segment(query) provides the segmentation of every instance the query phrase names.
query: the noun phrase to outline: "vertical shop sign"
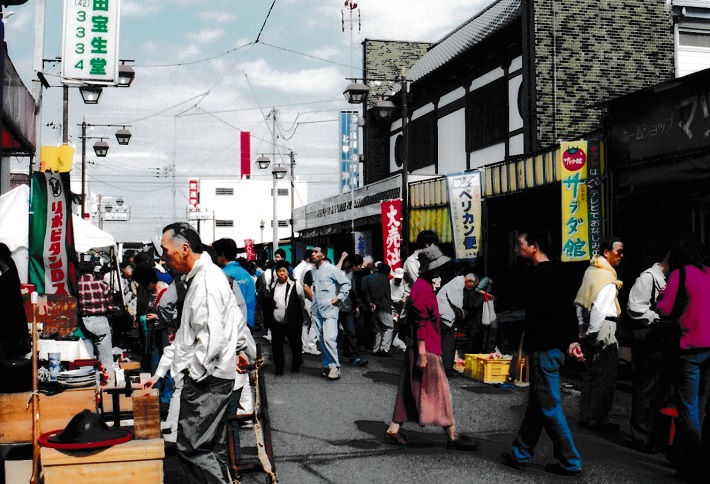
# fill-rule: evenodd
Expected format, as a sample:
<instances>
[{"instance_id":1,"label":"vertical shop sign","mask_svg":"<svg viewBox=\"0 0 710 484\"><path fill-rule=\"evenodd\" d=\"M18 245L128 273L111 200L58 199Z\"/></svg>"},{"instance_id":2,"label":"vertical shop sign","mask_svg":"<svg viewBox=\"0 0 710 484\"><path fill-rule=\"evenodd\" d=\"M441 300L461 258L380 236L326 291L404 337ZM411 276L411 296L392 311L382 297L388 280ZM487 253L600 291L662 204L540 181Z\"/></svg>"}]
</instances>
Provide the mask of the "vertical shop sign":
<instances>
[{"instance_id":1,"label":"vertical shop sign","mask_svg":"<svg viewBox=\"0 0 710 484\"><path fill-rule=\"evenodd\" d=\"M561 260L565 262L588 261L591 256L589 240L589 221L587 180L588 168L586 139L577 141L561 143L559 164L561 176L562 249Z\"/></svg>"},{"instance_id":2,"label":"vertical shop sign","mask_svg":"<svg viewBox=\"0 0 710 484\"><path fill-rule=\"evenodd\" d=\"M188 192L189 208L196 209L199 201L199 179L189 179L188 184Z\"/></svg>"},{"instance_id":3,"label":"vertical shop sign","mask_svg":"<svg viewBox=\"0 0 710 484\"><path fill-rule=\"evenodd\" d=\"M372 255L372 233L369 231L356 231L354 237L356 245L355 249L355 253L362 256Z\"/></svg>"},{"instance_id":4,"label":"vertical shop sign","mask_svg":"<svg viewBox=\"0 0 710 484\"><path fill-rule=\"evenodd\" d=\"M402 199L395 199L381 202L382 224L384 252L384 262L389 265L392 271L397 268L402 267L401 254L402 226L401 227L402 217Z\"/></svg>"},{"instance_id":5,"label":"vertical shop sign","mask_svg":"<svg viewBox=\"0 0 710 484\"><path fill-rule=\"evenodd\" d=\"M602 235L602 217L603 209L602 178L604 149L603 144L600 140L588 140L588 179L587 183L588 189L589 234L590 248L592 254L598 254Z\"/></svg>"},{"instance_id":6,"label":"vertical shop sign","mask_svg":"<svg viewBox=\"0 0 710 484\"><path fill-rule=\"evenodd\" d=\"M472 259L478 257L482 245L481 236L482 219L481 200L481 175L479 171L472 171L447 175L447 182L455 253L455 257L459 259Z\"/></svg>"},{"instance_id":7,"label":"vertical shop sign","mask_svg":"<svg viewBox=\"0 0 710 484\"><path fill-rule=\"evenodd\" d=\"M64 82L72 83L81 82L103 84L116 84L118 68L119 29L120 11L120 0L65 0L63 31L62 70L61 75Z\"/></svg>"},{"instance_id":8,"label":"vertical shop sign","mask_svg":"<svg viewBox=\"0 0 710 484\"><path fill-rule=\"evenodd\" d=\"M72 217L69 173L35 172L32 179L31 219L29 237L29 282L35 285L39 293L63 295L76 295L76 262Z\"/></svg>"},{"instance_id":9,"label":"vertical shop sign","mask_svg":"<svg viewBox=\"0 0 710 484\"><path fill-rule=\"evenodd\" d=\"M245 238L244 243L246 258L248 261L252 261L256 260L256 256L254 246L254 240L252 239L246 239Z\"/></svg>"},{"instance_id":10,"label":"vertical shop sign","mask_svg":"<svg viewBox=\"0 0 710 484\"><path fill-rule=\"evenodd\" d=\"M340 159L340 177L341 193L348 193L352 189L358 188L359 182L359 157L358 150L359 146L358 139L358 111L340 111L340 146L341 150Z\"/></svg>"}]
</instances>

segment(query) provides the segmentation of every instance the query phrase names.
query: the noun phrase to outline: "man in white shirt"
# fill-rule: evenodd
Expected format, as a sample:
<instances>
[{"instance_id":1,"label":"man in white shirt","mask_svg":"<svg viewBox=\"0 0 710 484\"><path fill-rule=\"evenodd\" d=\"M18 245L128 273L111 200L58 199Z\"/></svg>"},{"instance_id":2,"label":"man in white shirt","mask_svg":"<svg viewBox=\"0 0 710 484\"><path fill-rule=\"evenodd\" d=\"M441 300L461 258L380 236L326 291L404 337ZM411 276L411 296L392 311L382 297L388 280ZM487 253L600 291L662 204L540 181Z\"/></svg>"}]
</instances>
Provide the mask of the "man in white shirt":
<instances>
[{"instance_id":1,"label":"man in white shirt","mask_svg":"<svg viewBox=\"0 0 710 484\"><path fill-rule=\"evenodd\" d=\"M593 256L583 278L582 284L575 299L576 310L584 352L585 366L580 405L580 425L596 431L617 431L621 427L608 419L612 406L615 392L617 371L618 345L616 337L616 327L621 310L617 299L618 291L622 284L617 278L615 269L624 257L624 245L620 238L609 237L602 240L600 244L600 255Z\"/></svg>"},{"instance_id":2,"label":"man in white shirt","mask_svg":"<svg viewBox=\"0 0 710 484\"><path fill-rule=\"evenodd\" d=\"M403 265L404 273L404 281L406 285L406 290L409 292L412 286L419 276L420 263L418 257L419 252L423 249L432 245L438 244L439 240L437 234L430 230L424 230L417 235L416 244L417 248L405 261Z\"/></svg>"},{"instance_id":3,"label":"man in white shirt","mask_svg":"<svg viewBox=\"0 0 710 484\"><path fill-rule=\"evenodd\" d=\"M229 398L233 390L238 365L243 368L249 363L244 354L236 355L247 347L246 321L237 306L233 291L222 271L202 249L200 237L190 225L185 223L174 223L164 228L161 244L164 259L176 272L187 274L188 289L185 299L180 326L174 339L172 362L170 369L172 376L183 381L178 428L177 451L190 482L215 483L231 483L227 444L226 417ZM164 376L157 373L153 378Z\"/></svg>"},{"instance_id":4,"label":"man in white shirt","mask_svg":"<svg viewBox=\"0 0 710 484\"><path fill-rule=\"evenodd\" d=\"M658 412L662 407L665 399L670 395L671 363L673 346L678 347L678 341L671 338L666 330L666 324L655 310L656 302L666 287L666 277L669 271L667 258L641 273L630 291L627 307L628 322L633 323L633 337L631 345L634 370L630 424L632 440L631 447L642 453L652 454L656 452L654 438Z\"/></svg>"},{"instance_id":5,"label":"man in white shirt","mask_svg":"<svg viewBox=\"0 0 710 484\"><path fill-rule=\"evenodd\" d=\"M301 339L302 343L302 353L307 354L320 355L321 353L318 349L318 335L317 330L311 319L311 306L312 296L311 287L312 283L306 284L305 278L310 272L313 266L312 261L313 249L307 249L304 254L303 260L294 268L293 273L294 279L298 285L303 289L299 294L302 299L304 314Z\"/></svg>"}]
</instances>

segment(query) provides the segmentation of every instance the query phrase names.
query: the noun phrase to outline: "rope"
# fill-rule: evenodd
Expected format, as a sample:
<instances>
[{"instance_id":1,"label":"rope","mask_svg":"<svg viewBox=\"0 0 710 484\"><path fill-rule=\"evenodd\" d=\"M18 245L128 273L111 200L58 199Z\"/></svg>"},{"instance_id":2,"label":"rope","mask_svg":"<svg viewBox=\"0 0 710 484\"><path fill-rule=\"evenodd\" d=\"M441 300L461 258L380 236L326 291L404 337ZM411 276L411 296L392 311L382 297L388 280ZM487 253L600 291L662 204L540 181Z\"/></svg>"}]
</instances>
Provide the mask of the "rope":
<instances>
[{"instance_id":1,"label":"rope","mask_svg":"<svg viewBox=\"0 0 710 484\"><path fill-rule=\"evenodd\" d=\"M263 357L259 357L255 363L255 389L256 387L254 406L254 426L253 426L258 454L259 461L261 464L264 470L271 478L273 484L277 484L277 478L272 468L271 463L266 452L261 423L258 418L258 411L260 407L259 376L259 370L263 364Z\"/></svg>"}]
</instances>

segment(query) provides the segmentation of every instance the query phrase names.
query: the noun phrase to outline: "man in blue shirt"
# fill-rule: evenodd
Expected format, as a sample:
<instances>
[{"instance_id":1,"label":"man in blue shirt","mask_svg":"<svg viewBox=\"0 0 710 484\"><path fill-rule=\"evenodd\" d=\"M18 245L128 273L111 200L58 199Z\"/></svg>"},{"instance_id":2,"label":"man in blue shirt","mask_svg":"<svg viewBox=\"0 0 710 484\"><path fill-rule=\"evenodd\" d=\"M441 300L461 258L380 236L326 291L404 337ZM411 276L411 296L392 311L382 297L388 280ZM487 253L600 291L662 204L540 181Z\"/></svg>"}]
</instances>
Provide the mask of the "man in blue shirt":
<instances>
[{"instance_id":1,"label":"man in blue shirt","mask_svg":"<svg viewBox=\"0 0 710 484\"><path fill-rule=\"evenodd\" d=\"M256 292L254 280L251 275L241 263L240 260L235 261L237 250L236 244L234 240L230 238L223 238L213 242L212 246L217 254L217 263L223 270L234 290L235 285L239 288L246 304L247 312L247 324L250 329L254 329L256 304Z\"/></svg>"},{"instance_id":2,"label":"man in blue shirt","mask_svg":"<svg viewBox=\"0 0 710 484\"><path fill-rule=\"evenodd\" d=\"M351 289L351 283L342 271L325 260L327 251L325 247L317 246L313 248L312 258L315 267L311 269L313 280L312 320L318 330L320 344L322 352L323 376L327 376L331 380L337 380L340 376L340 368L337 345L339 308L348 297Z\"/></svg>"}]
</instances>

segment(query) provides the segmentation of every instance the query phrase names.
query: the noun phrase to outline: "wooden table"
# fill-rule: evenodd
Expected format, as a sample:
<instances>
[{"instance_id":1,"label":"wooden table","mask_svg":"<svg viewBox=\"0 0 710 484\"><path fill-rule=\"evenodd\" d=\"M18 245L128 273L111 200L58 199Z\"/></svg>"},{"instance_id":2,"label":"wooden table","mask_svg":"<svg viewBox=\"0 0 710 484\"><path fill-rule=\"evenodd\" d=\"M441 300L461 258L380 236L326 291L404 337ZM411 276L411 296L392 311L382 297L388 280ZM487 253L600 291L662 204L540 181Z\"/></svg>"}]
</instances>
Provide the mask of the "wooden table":
<instances>
[{"instance_id":1,"label":"wooden table","mask_svg":"<svg viewBox=\"0 0 710 484\"><path fill-rule=\"evenodd\" d=\"M74 484L78 482L97 483L103 482L108 483L144 484L163 483L164 439L152 439L150 440L134 440L103 449L88 451L62 451L50 448L41 448L41 461L43 469L45 484Z\"/></svg>"}]
</instances>

